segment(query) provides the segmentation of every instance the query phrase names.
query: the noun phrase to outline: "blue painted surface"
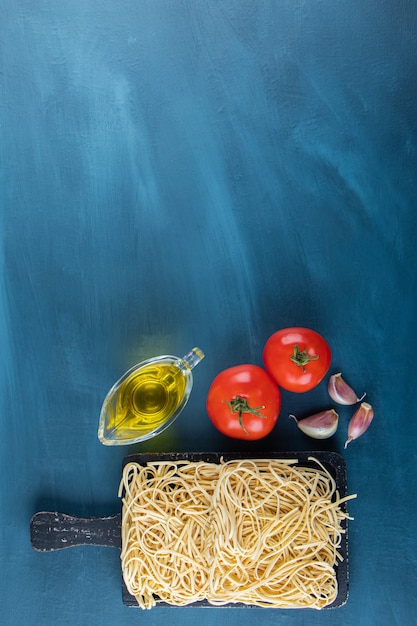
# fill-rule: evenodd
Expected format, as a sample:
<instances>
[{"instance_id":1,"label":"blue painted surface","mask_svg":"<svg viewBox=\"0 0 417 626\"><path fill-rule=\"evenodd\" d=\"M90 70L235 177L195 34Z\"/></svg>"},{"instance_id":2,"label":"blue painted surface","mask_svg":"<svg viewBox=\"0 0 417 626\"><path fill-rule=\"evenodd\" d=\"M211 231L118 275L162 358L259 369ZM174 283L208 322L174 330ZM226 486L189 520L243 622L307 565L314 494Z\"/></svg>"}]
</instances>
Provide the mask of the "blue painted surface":
<instances>
[{"instance_id":1,"label":"blue painted surface","mask_svg":"<svg viewBox=\"0 0 417 626\"><path fill-rule=\"evenodd\" d=\"M193 1L1 0L0 50L1 206L0 264L1 441L0 606L4 625L188 624L272 624L354 626L414 624L417 612L416 541L415 405L414 327L417 320L416 273L416 55L417 9L413 0L359 0ZM42 556L30 549L29 520L34 511L50 508L83 515L110 514L119 509L117 494L122 456L140 450L327 449L343 451L344 429L323 445L305 438L285 416L290 412L305 414L328 403L325 385L302 397L284 392L282 415L274 433L258 444L236 444L215 432L205 414L204 400L212 378L223 368L243 362L261 363L262 346L272 332L288 325L307 325L323 333L333 348L333 371L343 371L358 392L365 388L377 414L368 434L345 450L350 491L359 495L350 505L350 597L346 606L333 612L167 609L136 613L122 606L118 551L87 547ZM133 363L161 353L183 354L197 344L207 355L195 371L193 394L184 413L171 429L153 441L128 448L105 449L96 437L100 405L110 385ZM340 415L345 428L351 411L342 409Z\"/></svg>"}]
</instances>

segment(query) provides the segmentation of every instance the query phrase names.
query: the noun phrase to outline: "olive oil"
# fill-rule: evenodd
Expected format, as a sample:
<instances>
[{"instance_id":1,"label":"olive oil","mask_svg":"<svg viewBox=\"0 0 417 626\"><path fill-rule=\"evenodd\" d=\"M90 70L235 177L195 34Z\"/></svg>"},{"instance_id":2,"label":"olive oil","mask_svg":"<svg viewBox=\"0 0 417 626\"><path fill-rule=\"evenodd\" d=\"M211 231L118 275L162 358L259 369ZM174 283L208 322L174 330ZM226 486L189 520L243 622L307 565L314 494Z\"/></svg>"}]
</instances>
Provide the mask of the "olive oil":
<instances>
[{"instance_id":1,"label":"olive oil","mask_svg":"<svg viewBox=\"0 0 417 626\"><path fill-rule=\"evenodd\" d=\"M109 426L115 435L118 430L125 432L130 436L134 433L142 435L153 431L160 426L175 413L183 398L187 384L186 374L177 365L162 362L148 365L131 374L121 385L113 404L112 419Z\"/></svg>"},{"instance_id":2,"label":"olive oil","mask_svg":"<svg viewBox=\"0 0 417 626\"><path fill-rule=\"evenodd\" d=\"M159 356L142 362L131 368L114 384L105 397L100 414L98 433L99 441L105 445L125 445L146 440L157 435L166 429L179 415L188 401L193 382L192 370L204 357L204 353L196 347L181 358L170 355Z\"/></svg>"}]
</instances>

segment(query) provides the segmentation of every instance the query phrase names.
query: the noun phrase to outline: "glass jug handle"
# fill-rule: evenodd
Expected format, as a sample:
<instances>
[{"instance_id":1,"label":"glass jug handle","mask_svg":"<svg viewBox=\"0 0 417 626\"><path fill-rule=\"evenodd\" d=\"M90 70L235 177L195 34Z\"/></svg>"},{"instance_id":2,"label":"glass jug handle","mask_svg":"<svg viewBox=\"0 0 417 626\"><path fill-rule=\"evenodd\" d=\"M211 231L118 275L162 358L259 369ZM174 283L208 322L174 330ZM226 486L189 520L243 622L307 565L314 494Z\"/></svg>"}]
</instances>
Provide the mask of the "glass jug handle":
<instances>
[{"instance_id":1,"label":"glass jug handle","mask_svg":"<svg viewBox=\"0 0 417 626\"><path fill-rule=\"evenodd\" d=\"M181 359L186 363L190 370L192 370L204 357L205 356L202 350L197 347L195 347L185 355Z\"/></svg>"}]
</instances>

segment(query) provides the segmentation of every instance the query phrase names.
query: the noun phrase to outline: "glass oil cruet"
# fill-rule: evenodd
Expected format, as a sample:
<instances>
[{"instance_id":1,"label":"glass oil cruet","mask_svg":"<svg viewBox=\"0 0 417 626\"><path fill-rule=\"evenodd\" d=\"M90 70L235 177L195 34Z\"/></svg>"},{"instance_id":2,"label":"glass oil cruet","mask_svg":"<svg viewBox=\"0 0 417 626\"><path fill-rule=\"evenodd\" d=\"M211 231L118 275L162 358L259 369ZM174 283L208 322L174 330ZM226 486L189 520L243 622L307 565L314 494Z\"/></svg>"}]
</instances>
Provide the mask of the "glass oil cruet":
<instances>
[{"instance_id":1,"label":"glass oil cruet","mask_svg":"<svg viewBox=\"0 0 417 626\"><path fill-rule=\"evenodd\" d=\"M171 425L183 410L189 398L193 383L192 369L204 358L204 353L199 348L195 347L181 358L170 355L164 355L145 360L128 370L113 386L107 394L103 403L99 419L98 438L105 445L125 445L140 442L155 437Z\"/></svg>"}]
</instances>

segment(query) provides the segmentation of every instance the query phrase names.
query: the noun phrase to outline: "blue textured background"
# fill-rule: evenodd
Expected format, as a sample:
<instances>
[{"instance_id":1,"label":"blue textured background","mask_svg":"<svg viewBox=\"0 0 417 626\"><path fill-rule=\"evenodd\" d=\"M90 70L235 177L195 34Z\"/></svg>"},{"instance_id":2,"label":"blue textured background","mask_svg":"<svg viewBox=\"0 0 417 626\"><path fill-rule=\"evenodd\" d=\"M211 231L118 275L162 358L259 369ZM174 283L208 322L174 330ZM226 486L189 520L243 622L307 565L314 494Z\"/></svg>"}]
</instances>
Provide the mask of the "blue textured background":
<instances>
[{"instance_id":1,"label":"blue textured background","mask_svg":"<svg viewBox=\"0 0 417 626\"><path fill-rule=\"evenodd\" d=\"M415 353L417 238L415 189L417 173L417 6L413 0L125 0L0 0L1 239L0 244L1 451L0 590L1 622L6 626L170 624L271 624L353 626L409 626L416 623L417 603ZM366 390L377 415L368 433L345 451L350 491L359 495L349 508L356 520L350 524L350 596L346 607L332 612L213 609L155 609L147 614L122 606L118 551L87 547L46 555L35 553L29 543L29 520L34 511L50 508L77 514L110 514L119 509L117 494L122 456L142 450L223 450L246 449L215 432L205 413L205 396L213 376L226 367L243 362L261 363L262 346L271 332L289 325L307 325L323 333L333 347L333 371L342 371L358 392ZM195 371L195 389L184 413L169 431L145 445L110 449L99 444L96 434L101 403L110 385L133 363L161 353L183 354L197 344L207 355ZM283 394L283 414L269 438L245 448L273 450L314 449L316 442L306 439L286 417L289 411L304 415L328 404L325 384L306 395ZM342 451L350 411L342 408L339 434L319 447Z\"/></svg>"}]
</instances>

